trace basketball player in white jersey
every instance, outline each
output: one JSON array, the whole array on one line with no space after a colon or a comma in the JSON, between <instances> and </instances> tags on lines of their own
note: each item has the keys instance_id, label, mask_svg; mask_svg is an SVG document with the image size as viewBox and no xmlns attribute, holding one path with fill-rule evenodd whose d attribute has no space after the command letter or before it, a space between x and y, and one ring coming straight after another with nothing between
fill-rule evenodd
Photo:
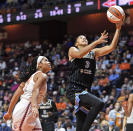
<instances>
[{"instance_id":1,"label":"basketball player in white jersey","mask_svg":"<svg viewBox=\"0 0 133 131\"><path fill-rule=\"evenodd\" d=\"M127 118L127 120L126 124L127 122L126 127L126 131L133 131L133 90L132 90L129 95L128 101L127 104L123 105L123 106L125 113L125 114Z\"/></svg>"},{"instance_id":2,"label":"basketball player in white jersey","mask_svg":"<svg viewBox=\"0 0 133 131\"><path fill-rule=\"evenodd\" d=\"M4 116L3 118L6 120L8 120L12 117L13 122L12 127L13 131L28 131L39 130L41 131L42 129L39 118L38 109L39 105L42 100L44 95L46 95L47 89L47 74L46 74L50 69L51 71L51 67L50 63L47 58L43 56L38 56L40 57L37 57L33 60L31 65L25 70L24 71L20 76L21 83L14 95L11 101L8 111ZM17 104L17 102L20 96L20 100ZM13 107L15 106L15 108ZM12 112L13 110L13 114ZM13 109L14 108L14 111Z\"/></svg>"}]
</instances>

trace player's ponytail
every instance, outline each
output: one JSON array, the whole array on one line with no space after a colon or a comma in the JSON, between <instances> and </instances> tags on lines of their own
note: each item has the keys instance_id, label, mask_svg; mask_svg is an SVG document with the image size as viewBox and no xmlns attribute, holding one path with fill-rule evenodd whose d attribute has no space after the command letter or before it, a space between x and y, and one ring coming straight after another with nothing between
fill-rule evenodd
<instances>
[{"instance_id":1,"label":"player's ponytail","mask_svg":"<svg viewBox=\"0 0 133 131\"><path fill-rule=\"evenodd\" d=\"M27 66L24 68L22 73L20 73L19 80L20 78L20 82L26 82L31 76L33 74L37 71L37 64L38 56L34 58L31 65Z\"/></svg>"}]
</instances>

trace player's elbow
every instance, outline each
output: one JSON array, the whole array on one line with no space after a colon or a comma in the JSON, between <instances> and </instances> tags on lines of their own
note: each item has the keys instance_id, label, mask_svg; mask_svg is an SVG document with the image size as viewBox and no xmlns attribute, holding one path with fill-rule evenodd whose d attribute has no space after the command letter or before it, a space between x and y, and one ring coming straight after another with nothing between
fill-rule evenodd
<instances>
[{"instance_id":1,"label":"player's elbow","mask_svg":"<svg viewBox=\"0 0 133 131\"><path fill-rule=\"evenodd\" d=\"M112 52L114 49L115 51L116 46L108 46L107 53L108 54Z\"/></svg>"},{"instance_id":2,"label":"player's elbow","mask_svg":"<svg viewBox=\"0 0 133 131\"><path fill-rule=\"evenodd\" d=\"M115 47L112 47L110 48L111 52L116 49L116 45Z\"/></svg>"},{"instance_id":3,"label":"player's elbow","mask_svg":"<svg viewBox=\"0 0 133 131\"><path fill-rule=\"evenodd\" d=\"M115 50L116 46L116 44L111 44L109 47L109 48L111 51Z\"/></svg>"}]
</instances>

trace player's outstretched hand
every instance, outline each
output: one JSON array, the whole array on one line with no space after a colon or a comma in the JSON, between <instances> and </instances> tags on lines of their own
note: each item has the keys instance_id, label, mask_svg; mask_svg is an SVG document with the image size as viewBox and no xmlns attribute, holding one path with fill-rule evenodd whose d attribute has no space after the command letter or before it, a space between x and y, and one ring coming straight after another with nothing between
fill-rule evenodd
<instances>
[{"instance_id":1,"label":"player's outstretched hand","mask_svg":"<svg viewBox=\"0 0 133 131\"><path fill-rule=\"evenodd\" d=\"M107 42L108 35L108 31L107 33L105 29L103 33L101 33L101 36L98 40L100 45L102 43L107 43L108 41Z\"/></svg>"},{"instance_id":2,"label":"player's outstretched hand","mask_svg":"<svg viewBox=\"0 0 133 131\"><path fill-rule=\"evenodd\" d=\"M12 115L8 112L3 116L3 118L5 121L10 120Z\"/></svg>"},{"instance_id":3,"label":"player's outstretched hand","mask_svg":"<svg viewBox=\"0 0 133 131\"><path fill-rule=\"evenodd\" d=\"M34 118L38 117L39 115L38 109L36 107L32 107L32 114Z\"/></svg>"}]
</instances>

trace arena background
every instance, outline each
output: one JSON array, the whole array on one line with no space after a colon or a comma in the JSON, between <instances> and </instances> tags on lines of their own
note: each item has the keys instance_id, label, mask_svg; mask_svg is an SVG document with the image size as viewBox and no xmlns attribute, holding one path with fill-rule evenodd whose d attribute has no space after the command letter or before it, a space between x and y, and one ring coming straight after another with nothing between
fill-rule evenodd
<instances>
[{"instance_id":1,"label":"arena background","mask_svg":"<svg viewBox=\"0 0 133 131\"><path fill-rule=\"evenodd\" d=\"M67 51L74 43L76 37L80 34L85 34L90 42L96 40L105 29L109 32L109 42L111 41L115 30L115 24L110 23L107 19L106 12L109 7L116 4L122 6L126 14L126 19L121 31L121 35L116 50L107 56L99 59L97 63L97 70L95 80L92 86L92 92L105 101L106 105L102 112L98 116L93 125L91 131L95 130L102 131L103 129L103 125L108 125L109 116L109 112L115 108L114 106L117 101L121 102L125 101L129 93L133 88L133 17L133 0L53 0L10 0L4 1L4 0L0 2L0 131L3 131L2 128L6 131L6 128L11 127L11 121L8 121L6 127L2 126L4 122L2 118L6 112L13 94L19 85L18 78L19 73L23 70L24 65L29 65L34 56L39 55L44 55L49 58L52 63L53 70L50 72L51 76L48 81L48 91L49 97L53 99L56 104L58 111L58 121L62 121L62 127L67 129L64 125L72 126L72 131L74 131L75 123L75 115L72 111L73 106L66 100L65 93L66 80L68 69L68 64ZM121 106L116 120L116 125L122 129L123 118L124 118ZM55 123L55 128L57 128L57 123Z\"/></svg>"}]
</instances>

